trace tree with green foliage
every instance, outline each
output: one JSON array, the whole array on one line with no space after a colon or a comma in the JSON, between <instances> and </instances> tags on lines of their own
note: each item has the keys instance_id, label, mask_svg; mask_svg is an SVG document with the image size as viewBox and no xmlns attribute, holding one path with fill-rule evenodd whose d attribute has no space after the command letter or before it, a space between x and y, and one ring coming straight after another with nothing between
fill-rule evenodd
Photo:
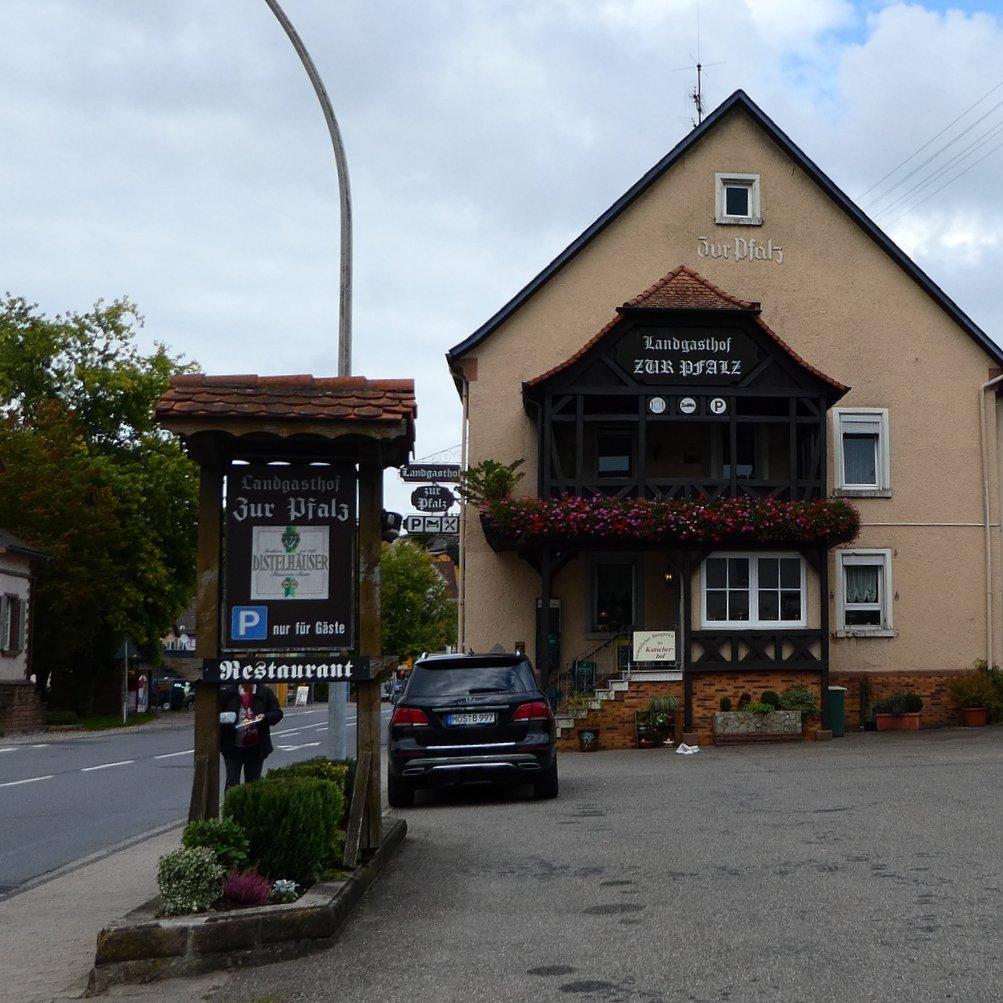
<instances>
[{"instance_id":1,"label":"tree with green foliage","mask_svg":"<svg viewBox=\"0 0 1003 1003\"><path fill-rule=\"evenodd\" d=\"M91 711L96 702L113 705L119 670L113 656L124 637L133 641L147 658L158 658L161 639L190 601L194 588L198 472L173 438L154 425L153 408L173 374L193 370L159 344L147 354L136 343L142 319L130 301L100 302L89 312L48 317L22 298L0 299L0 463L0 525L51 556L40 568L34 594L32 666L41 689L51 680L51 707Z\"/></svg>"},{"instance_id":2,"label":"tree with green foliage","mask_svg":"<svg viewBox=\"0 0 1003 1003\"><path fill-rule=\"evenodd\" d=\"M383 546L381 565L381 606L383 651L389 655L396 655L402 659L415 657L426 651L435 651L456 643L457 631L457 613L455 604L449 600L445 582L436 570L432 559L428 552L408 540L399 540Z\"/></svg>"}]
</instances>

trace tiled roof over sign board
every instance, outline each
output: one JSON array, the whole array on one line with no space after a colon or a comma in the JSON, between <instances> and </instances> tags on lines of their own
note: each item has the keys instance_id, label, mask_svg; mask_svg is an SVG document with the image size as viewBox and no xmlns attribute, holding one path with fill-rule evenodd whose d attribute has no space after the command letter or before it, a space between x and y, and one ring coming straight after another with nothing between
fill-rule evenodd
<instances>
[{"instance_id":1,"label":"tiled roof over sign board","mask_svg":"<svg viewBox=\"0 0 1003 1003\"><path fill-rule=\"evenodd\" d=\"M414 381L409 379L369 380L363 377L314 377L310 375L276 376L239 375L225 376L209 376L202 374L188 374L172 377L169 388L156 405L156 417L160 420L183 417L235 417L314 421L323 420L397 423L401 421L413 422L417 414Z\"/></svg>"}]
</instances>

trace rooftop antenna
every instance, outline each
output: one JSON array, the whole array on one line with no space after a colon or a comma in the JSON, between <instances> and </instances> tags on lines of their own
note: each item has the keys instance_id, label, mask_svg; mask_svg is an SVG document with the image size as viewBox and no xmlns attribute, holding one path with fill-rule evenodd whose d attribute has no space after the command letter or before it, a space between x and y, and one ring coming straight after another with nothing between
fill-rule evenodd
<instances>
[{"instance_id":1,"label":"rooftop antenna","mask_svg":"<svg viewBox=\"0 0 1003 1003\"><path fill-rule=\"evenodd\" d=\"M707 64L702 64L701 57L700 4L697 0L696 9L697 44L696 48L697 54L695 59L690 53L690 63L685 66L675 68L669 72L677 72L683 70L696 70L696 87L691 91L689 96L694 105L696 112L696 120L691 120L694 127L699 126L702 122L704 111L702 97L702 74L710 66L724 65L724 61Z\"/></svg>"}]
</instances>

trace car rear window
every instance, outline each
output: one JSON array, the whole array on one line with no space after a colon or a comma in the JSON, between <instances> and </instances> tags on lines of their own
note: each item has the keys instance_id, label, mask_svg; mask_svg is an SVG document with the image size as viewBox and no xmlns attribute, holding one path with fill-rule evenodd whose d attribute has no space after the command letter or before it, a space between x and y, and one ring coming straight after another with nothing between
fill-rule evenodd
<instances>
[{"instance_id":1,"label":"car rear window","mask_svg":"<svg viewBox=\"0 0 1003 1003\"><path fill-rule=\"evenodd\" d=\"M414 697L470 695L480 693L521 693L537 690L536 682L528 662L520 662L513 665L504 665L432 668L417 665L411 675L407 689L407 696Z\"/></svg>"}]
</instances>

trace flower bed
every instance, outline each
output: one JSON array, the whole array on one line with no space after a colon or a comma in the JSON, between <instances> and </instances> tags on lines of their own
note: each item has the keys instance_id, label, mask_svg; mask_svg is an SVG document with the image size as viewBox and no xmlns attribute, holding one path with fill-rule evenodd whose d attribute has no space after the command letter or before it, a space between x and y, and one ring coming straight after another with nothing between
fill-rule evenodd
<instances>
[{"instance_id":1,"label":"flower bed","mask_svg":"<svg viewBox=\"0 0 1003 1003\"><path fill-rule=\"evenodd\" d=\"M568 495L553 499L507 497L486 502L480 511L488 536L499 544L513 546L550 543L605 544L611 543L680 545L691 543L735 544L749 543L825 547L854 540L859 530L859 514L853 506L840 499L789 502L770 499L739 498L716 501L615 499L604 497L587 499Z\"/></svg>"}]
</instances>

